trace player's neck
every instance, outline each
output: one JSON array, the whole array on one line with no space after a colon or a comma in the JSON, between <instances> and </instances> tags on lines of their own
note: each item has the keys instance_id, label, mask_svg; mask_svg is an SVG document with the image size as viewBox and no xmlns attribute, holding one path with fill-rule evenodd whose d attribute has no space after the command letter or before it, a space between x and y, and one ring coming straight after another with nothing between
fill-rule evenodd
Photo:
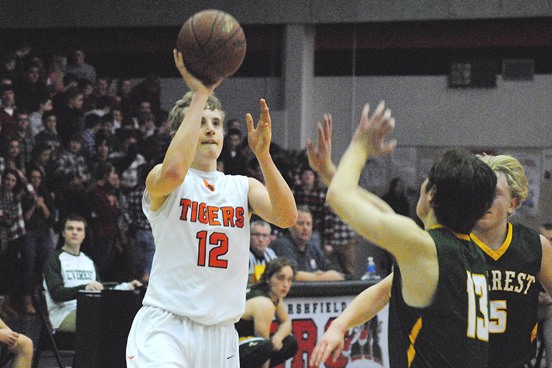
<instances>
[{"instance_id":1,"label":"player's neck","mask_svg":"<svg viewBox=\"0 0 552 368\"><path fill-rule=\"evenodd\" d=\"M62 246L62 249L66 252L71 254L77 256L80 254L80 247L72 246L66 243Z\"/></svg>"},{"instance_id":2,"label":"player's neck","mask_svg":"<svg viewBox=\"0 0 552 368\"><path fill-rule=\"evenodd\" d=\"M507 235L507 221L497 226L485 229L479 229L472 231L485 245L494 250L498 250L502 245Z\"/></svg>"}]
</instances>

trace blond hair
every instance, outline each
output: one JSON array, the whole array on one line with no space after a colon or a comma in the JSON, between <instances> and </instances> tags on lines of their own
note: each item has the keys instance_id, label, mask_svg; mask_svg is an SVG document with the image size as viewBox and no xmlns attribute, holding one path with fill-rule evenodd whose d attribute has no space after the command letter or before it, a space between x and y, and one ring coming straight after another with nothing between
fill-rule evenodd
<instances>
[{"instance_id":1,"label":"blond hair","mask_svg":"<svg viewBox=\"0 0 552 368\"><path fill-rule=\"evenodd\" d=\"M170 129L171 135L175 134L184 118L186 109L190 106L192 98L192 92L190 91L185 94L181 99L176 102L174 106L169 113L168 118L168 122ZM223 122L225 114L222 109L222 105L219 99L212 93L207 100L205 108L212 111L217 110L221 111Z\"/></svg>"},{"instance_id":2,"label":"blond hair","mask_svg":"<svg viewBox=\"0 0 552 368\"><path fill-rule=\"evenodd\" d=\"M489 165L492 170L505 175L512 197L518 199L517 208L526 200L528 193L528 183L523 166L521 164L516 158L508 155L485 155L487 154L478 156L482 161Z\"/></svg>"}]
</instances>

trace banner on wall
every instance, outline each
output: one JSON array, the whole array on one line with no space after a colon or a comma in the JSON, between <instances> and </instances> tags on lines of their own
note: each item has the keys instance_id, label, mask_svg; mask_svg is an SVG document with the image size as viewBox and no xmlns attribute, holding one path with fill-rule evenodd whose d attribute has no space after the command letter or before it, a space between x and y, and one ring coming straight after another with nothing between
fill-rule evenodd
<instances>
[{"instance_id":1,"label":"banner on wall","mask_svg":"<svg viewBox=\"0 0 552 368\"><path fill-rule=\"evenodd\" d=\"M320 297L289 297L285 300L288 313L293 325L293 332L299 343L299 349L296 355L285 363L285 368L301 368L308 367L311 354L317 342L334 319L338 317L354 298L354 296L350 296ZM326 364L322 364L321 367L332 368L389 368L387 341L388 310L386 306L375 318L363 325L351 329L345 334L344 349L336 363L332 363L330 358Z\"/></svg>"}]
</instances>

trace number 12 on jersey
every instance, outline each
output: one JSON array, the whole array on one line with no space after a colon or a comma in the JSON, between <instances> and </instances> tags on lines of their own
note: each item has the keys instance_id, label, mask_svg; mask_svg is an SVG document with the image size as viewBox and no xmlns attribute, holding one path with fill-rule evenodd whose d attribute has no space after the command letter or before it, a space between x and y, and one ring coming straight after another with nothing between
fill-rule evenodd
<instances>
[{"instance_id":1,"label":"number 12 on jersey","mask_svg":"<svg viewBox=\"0 0 552 368\"><path fill-rule=\"evenodd\" d=\"M227 268L228 260L219 258L227 253L229 248L228 245L228 238L225 233L215 232L208 235L208 231L201 231L196 234L196 239L198 239L198 254L197 265L202 267L223 268Z\"/></svg>"}]
</instances>

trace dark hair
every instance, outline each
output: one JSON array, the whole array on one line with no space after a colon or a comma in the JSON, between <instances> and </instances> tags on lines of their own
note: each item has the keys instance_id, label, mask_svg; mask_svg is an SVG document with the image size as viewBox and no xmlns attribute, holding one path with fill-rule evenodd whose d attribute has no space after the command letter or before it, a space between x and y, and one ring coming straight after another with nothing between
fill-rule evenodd
<instances>
[{"instance_id":1,"label":"dark hair","mask_svg":"<svg viewBox=\"0 0 552 368\"><path fill-rule=\"evenodd\" d=\"M296 273L296 269L292 262L288 259L284 257L279 257L272 260L267 263L265 270L261 276L259 282L253 285L251 289L261 289L267 292L269 291L269 281L272 276L277 273L285 267L288 266L292 269L295 278Z\"/></svg>"},{"instance_id":2,"label":"dark hair","mask_svg":"<svg viewBox=\"0 0 552 368\"><path fill-rule=\"evenodd\" d=\"M42 120L43 124L45 123L50 116L55 116L57 119L57 117L56 113L52 110L50 111L45 111L42 115Z\"/></svg>"},{"instance_id":3,"label":"dark hair","mask_svg":"<svg viewBox=\"0 0 552 368\"><path fill-rule=\"evenodd\" d=\"M83 222L84 224L85 230L86 230L88 225L85 217L81 215L73 213L70 213L63 219L62 224L62 228L61 226L62 232L65 227L67 222L70 221L74 221Z\"/></svg>"},{"instance_id":4,"label":"dark hair","mask_svg":"<svg viewBox=\"0 0 552 368\"><path fill-rule=\"evenodd\" d=\"M437 221L442 225L447 227L453 231L465 234L469 233L477 221L481 218L491 205L495 197L497 177L489 166L467 151L460 149L449 149L434 163L428 175L428 183L426 187L427 192L434 188L433 207Z\"/></svg>"},{"instance_id":5,"label":"dark hair","mask_svg":"<svg viewBox=\"0 0 552 368\"><path fill-rule=\"evenodd\" d=\"M242 137L242 133L240 129L236 128L231 128L227 130L226 136L237 135L241 138Z\"/></svg>"},{"instance_id":6,"label":"dark hair","mask_svg":"<svg viewBox=\"0 0 552 368\"><path fill-rule=\"evenodd\" d=\"M102 180L107 178L112 171L113 171L114 167L111 163L105 162L99 162L94 171L94 175L93 176L95 180Z\"/></svg>"},{"instance_id":7,"label":"dark hair","mask_svg":"<svg viewBox=\"0 0 552 368\"><path fill-rule=\"evenodd\" d=\"M101 119L99 115L94 113L89 113L91 114L87 114L84 119L84 124L86 129L90 129L95 127L101 124Z\"/></svg>"}]
</instances>

